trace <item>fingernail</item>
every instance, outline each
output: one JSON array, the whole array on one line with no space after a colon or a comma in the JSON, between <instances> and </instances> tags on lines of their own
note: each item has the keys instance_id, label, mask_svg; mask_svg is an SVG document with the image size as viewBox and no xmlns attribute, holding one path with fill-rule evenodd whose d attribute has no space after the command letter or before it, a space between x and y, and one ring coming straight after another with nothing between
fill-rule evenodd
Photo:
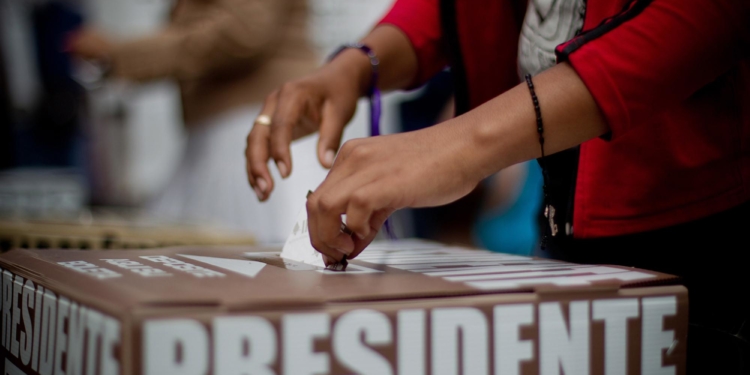
<instances>
[{"instance_id":1,"label":"fingernail","mask_svg":"<svg viewBox=\"0 0 750 375\"><path fill-rule=\"evenodd\" d=\"M286 165L283 161L279 161L276 163L280 174L283 177L287 177L288 170Z\"/></svg>"},{"instance_id":2,"label":"fingernail","mask_svg":"<svg viewBox=\"0 0 750 375\"><path fill-rule=\"evenodd\" d=\"M367 237L366 236L357 232L355 232L356 236L361 240L363 240Z\"/></svg>"},{"instance_id":3,"label":"fingernail","mask_svg":"<svg viewBox=\"0 0 750 375\"><path fill-rule=\"evenodd\" d=\"M335 156L335 152L332 150L327 150L324 155L324 162L325 162L327 166L332 166Z\"/></svg>"},{"instance_id":4,"label":"fingernail","mask_svg":"<svg viewBox=\"0 0 750 375\"><path fill-rule=\"evenodd\" d=\"M268 187L268 185L266 181L262 178L258 178L257 181L257 188L259 188L261 192L265 192Z\"/></svg>"},{"instance_id":5,"label":"fingernail","mask_svg":"<svg viewBox=\"0 0 750 375\"><path fill-rule=\"evenodd\" d=\"M255 188L254 186L254 190L259 200L262 200L263 198L263 193L260 189L260 188L256 186Z\"/></svg>"},{"instance_id":6,"label":"fingernail","mask_svg":"<svg viewBox=\"0 0 750 375\"><path fill-rule=\"evenodd\" d=\"M333 248L342 254L346 255L350 255L354 250L355 245L351 237L340 234L338 241L339 243Z\"/></svg>"},{"instance_id":7,"label":"fingernail","mask_svg":"<svg viewBox=\"0 0 750 375\"><path fill-rule=\"evenodd\" d=\"M336 248L334 249L341 253L345 255L350 255L352 253L353 249L350 250L338 248Z\"/></svg>"}]
</instances>

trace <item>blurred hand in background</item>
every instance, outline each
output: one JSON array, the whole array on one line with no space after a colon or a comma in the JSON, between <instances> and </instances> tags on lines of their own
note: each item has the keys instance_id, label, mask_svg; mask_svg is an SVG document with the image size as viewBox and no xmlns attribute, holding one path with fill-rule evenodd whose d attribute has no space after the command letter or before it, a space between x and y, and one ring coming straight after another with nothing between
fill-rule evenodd
<instances>
[{"instance_id":1,"label":"blurred hand in background","mask_svg":"<svg viewBox=\"0 0 750 375\"><path fill-rule=\"evenodd\" d=\"M81 58L105 62L109 62L114 48L114 43L100 31L92 28L82 28L69 35L66 45L66 50L76 56Z\"/></svg>"}]
</instances>

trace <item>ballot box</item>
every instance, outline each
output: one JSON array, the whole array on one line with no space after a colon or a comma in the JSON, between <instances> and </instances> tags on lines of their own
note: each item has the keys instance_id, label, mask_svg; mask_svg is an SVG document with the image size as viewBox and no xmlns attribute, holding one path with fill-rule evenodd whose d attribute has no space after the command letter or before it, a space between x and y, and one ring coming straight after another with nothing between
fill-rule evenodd
<instances>
[{"instance_id":1,"label":"ballot box","mask_svg":"<svg viewBox=\"0 0 750 375\"><path fill-rule=\"evenodd\" d=\"M580 374L684 374L687 338L687 290L672 276L645 270L605 265L582 265L474 250L414 240L375 243L350 262L346 271L332 271L279 258L280 249L253 247L180 247L122 251L118 250L97 251L18 249L0 255L2 274L2 326L0 351L3 374L100 374L104 375L301 374Z\"/></svg>"}]
</instances>

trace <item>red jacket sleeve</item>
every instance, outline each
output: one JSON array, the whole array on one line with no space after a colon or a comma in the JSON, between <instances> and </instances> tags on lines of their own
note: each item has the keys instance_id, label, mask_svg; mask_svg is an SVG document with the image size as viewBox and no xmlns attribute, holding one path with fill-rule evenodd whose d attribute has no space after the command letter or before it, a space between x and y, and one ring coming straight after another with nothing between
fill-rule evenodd
<instances>
[{"instance_id":1,"label":"red jacket sleeve","mask_svg":"<svg viewBox=\"0 0 750 375\"><path fill-rule=\"evenodd\" d=\"M558 61L568 60L589 89L608 122L614 139L659 111L686 100L700 89L719 77L749 55L750 47L750 1L744 0L643 0L631 2L629 8L557 48Z\"/></svg>"},{"instance_id":2,"label":"red jacket sleeve","mask_svg":"<svg viewBox=\"0 0 750 375\"><path fill-rule=\"evenodd\" d=\"M418 62L418 72L412 86L418 86L424 83L447 66L447 57L442 39L439 8L439 0L398 0L378 24L390 24L400 29L410 41L415 51Z\"/></svg>"}]
</instances>

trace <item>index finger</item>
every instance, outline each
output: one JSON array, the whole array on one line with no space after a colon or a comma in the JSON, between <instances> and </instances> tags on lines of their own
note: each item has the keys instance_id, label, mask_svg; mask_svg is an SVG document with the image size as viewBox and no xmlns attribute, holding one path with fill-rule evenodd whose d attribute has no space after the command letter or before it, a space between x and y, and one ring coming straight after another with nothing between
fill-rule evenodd
<instances>
[{"instance_id":1,"label":"index finger","mask_svg":"<svg viewBox=\"0 0 750 375\"><path fill-rule=\"evenodd\" d=\"M337 232L335 241L326 241L321 238L317 209L318 205L318 197L313 197L309 192L306 205L308 217L308 228L310 236L311 244L316 250L336 262L341 261L342 257L348 253L353 246L352 238L344 233Z\"/></svg>"},{"instance_id":2,"label":"index finger","mask_svg":"<svg viewBox=\"0 0 750 375\"><path fill-rule=\"evenodd\" d=\"M273 189L274 183L273 179L268 168L268 161L270 157L269 149L270 147L269 142L271 131L270 126L256 120L247 138L246 157L246 165L248 181L255 191L261 201L267 199ZM258 117L264 116L271 117L275 111L278 93L277 90L268 96Z\"/></svg>"},{"instance_id":3,"label":"index finger","mask_svg":"<svg viewBox=\"0 0 750 375\"><path fill-rule=\"evenodd\" d=\"M295 84L287 84L279 91L276 110L274 113L271 128L272 132L270 138L271 156L275 162L282 178L288 177L292 169L291 146L295 129L298 129L303 119L303 111L306 104L305 96Z\"/></svg>"}]
</instances>

